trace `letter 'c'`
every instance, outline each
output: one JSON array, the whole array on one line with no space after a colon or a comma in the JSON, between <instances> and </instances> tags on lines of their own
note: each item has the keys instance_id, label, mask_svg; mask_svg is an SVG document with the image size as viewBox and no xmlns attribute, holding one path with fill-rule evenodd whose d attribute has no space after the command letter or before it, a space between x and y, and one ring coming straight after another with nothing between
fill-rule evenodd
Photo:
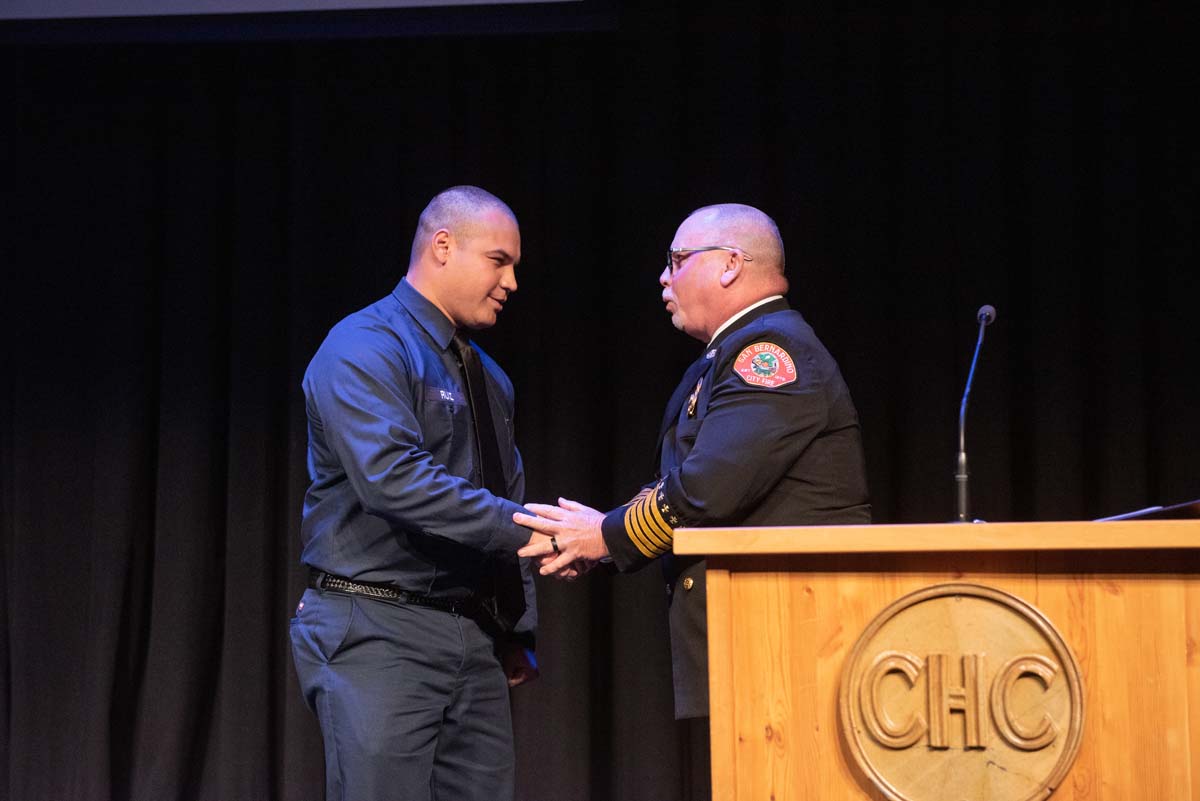
<instances>
[{"instance_id":1,"label":"letter 'c'","mask_svg":"<svg viewBox=\"0 0 1200 801\"><path fill-rule=\"evenodd\" d=\"M899 673L905 676L910 687L914 686L925 664L915 654L899 651L885 651L877 656L866 673L860 686L860 701L865 726L872 737L882 745L895 749L906 749L918 742L927 730L927 722L918 714L913 714L903 726L893 720L883 706L881 696L881 686L883 678L890 673Z\"/></svg>"},{"instance_id":2,"label":"letter 'c'","mask_svg":"<svg viewBox=\"0 0 1200 801\"><path fill-rule=\"evenodd\" d=\"M1060 666L1047 657L1035 653L1012 658L999 671L992 685L991 694L992 713L996 727L1003 738L1015 748L1030 751L1044 748L1056 739L1060 730L1051 717L1046 713L1032 730L1025 728L1009 708L1009 700L1014 686L1020 678L1027 675L1037 677L1047 690L1060 670Z\"/></svg>"}]
</instances>

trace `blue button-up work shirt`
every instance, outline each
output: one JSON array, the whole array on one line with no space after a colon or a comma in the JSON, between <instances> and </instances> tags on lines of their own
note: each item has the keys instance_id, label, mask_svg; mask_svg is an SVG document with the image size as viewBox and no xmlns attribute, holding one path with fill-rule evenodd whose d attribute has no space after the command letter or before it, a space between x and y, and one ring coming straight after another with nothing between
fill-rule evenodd
<instances>
[{"instance_id":1,"label":"blue button-up work shirt","mask_svg":"<svg viewBox=\"0 0 1200 801\"><path fill-rule=\"evenodd\" d=\"M513 388L509 379L491 358L480 350L509 498L495 497L482 486L465 380L450 345L455 329L451 322L404 279L391 294L335 324L308 366L303 380L309 433L308 466L311 483L305 497L302 526L302 562L320 570L358 580L391 583L400 588L450 599L489 591L490 559L516 559L515 551L529 540L530 531L511 522L525 491L523 469L513 436ZM529 562L523 559L527 609L517 631L531 631L536 616Z\"/></svg>"}]
</instances>

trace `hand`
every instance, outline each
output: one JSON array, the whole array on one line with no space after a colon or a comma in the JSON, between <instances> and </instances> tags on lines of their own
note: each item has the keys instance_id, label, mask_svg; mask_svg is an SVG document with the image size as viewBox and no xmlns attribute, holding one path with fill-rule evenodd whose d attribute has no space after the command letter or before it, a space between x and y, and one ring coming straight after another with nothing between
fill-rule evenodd
<instances>
[{"instance_id":1,"label":"hand","mask_svg":"<svg viewBox=\"0 0 1200 801\"><path fill-rule=\"evenodd\" d=\"M536 532L527 545L518 551L518 555L524 557L539 557L539 573L566 579L573 579L590 569L595 563L609 555L601 530L604 513L571 500L559 498L559 507L541 504L526 504L525 508L538 516L519 513L513 515L514 522L532 529Z\"/></svg>"},{"instance_id":2,"label":"hand","mask_svg":"<svg viewBox=\"0 0 1200 801\"><path fill-rule=\"evenodd\" d=\"M510 689L526 682L534 680L539 677L540 673L534 653L530 650L515 642L507 642L501 648L501 661Z\"/></svg>"},{"instance_id":3,"label":"hand","mask_svg":"<svg viewBox=\"0 0 1200 801\"><path fill-rule=\"evenodd\" d=\"M590 571L597 563L580 560L554 574L555 578L567 581L573 581L580 576ZM550 563L557 555L553 549L553 545L549 536L534 532L527 544L518 553L523 553L528 546L542 545L551 552L547 555L537 558L539 567Z\"/></svg>"},{"instance_id":4,"label":"hand","mask_svg":"<svg viewBox=\"0 0 1200 801\"><path fill-rule=\"evenodd\" d=\"M590 572L600 562L580 558L566 567L553 574L555 578L561 579L570 582ZM557 554L551 553L538 559L539 568L550 564L557 558Z\"/></svg>"}]
</instances>

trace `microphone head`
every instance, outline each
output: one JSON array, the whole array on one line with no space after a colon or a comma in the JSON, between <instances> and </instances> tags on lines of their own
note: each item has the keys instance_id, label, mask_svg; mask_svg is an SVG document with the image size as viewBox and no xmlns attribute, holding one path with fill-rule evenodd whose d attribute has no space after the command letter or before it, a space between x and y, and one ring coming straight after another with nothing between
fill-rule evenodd
<instances>
[{"instance_id":1,"label":"microphone head","mask_svg":"<svg viewBox=\"0 0 1200 801\"><path fill-rule=\"evenodd\" d=\"M989 325L996 320L996 310L991 304L985 304L978 309L977 316L977 321L984 326Z\"/></svg>"}]
</instances>

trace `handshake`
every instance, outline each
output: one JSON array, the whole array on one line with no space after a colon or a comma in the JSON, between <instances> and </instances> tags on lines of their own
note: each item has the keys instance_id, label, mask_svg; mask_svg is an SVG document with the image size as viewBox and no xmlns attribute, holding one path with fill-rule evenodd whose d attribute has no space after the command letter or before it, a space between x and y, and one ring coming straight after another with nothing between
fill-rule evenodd
<instances>
[{"instance_id":1,"label":"handshake","mask_svg":"<svg viewBox=\"0 0 1200 801\"><path fill-rule=\"evenodd\" d=\"M520 557L536 558L541 575L571 581L588 572L599 562L610 555L602 534L601 525L605 514L575 501L559 497L557 506L532 503L524 505L529 513L515 513L512 518L517 524L533 529L533 534L527 544L517 552Z\"/></svg>"}]
</instances>

